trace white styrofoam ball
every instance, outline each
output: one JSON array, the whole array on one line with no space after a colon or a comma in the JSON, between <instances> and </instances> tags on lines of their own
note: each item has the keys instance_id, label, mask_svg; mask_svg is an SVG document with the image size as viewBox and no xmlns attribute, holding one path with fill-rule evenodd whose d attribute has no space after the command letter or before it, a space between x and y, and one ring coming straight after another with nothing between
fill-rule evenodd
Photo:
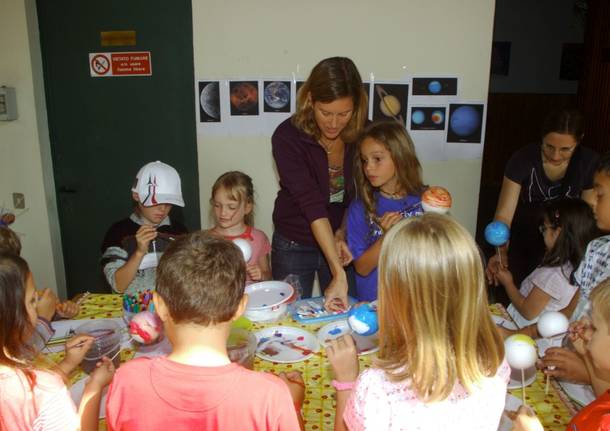
<instances>
[{"instance_id":1,"label":"white styrofoam ball","mask_svg":"<svg viewBox=\"0 0 610 431\"><path fill-rule=\"evenodd\" d=\"M536 345L534 341L531 337L521 334L516 334L509 337L505 340L505 346L506 358L511 368L518 369L526 369L534 366L537 359Z\"/></svg>"},{"instance_id":2,"label":"white styrofoam ball","mask_svg":"<svg viewBox=\"0 0 610 431\"><path fill-rule=\"evenodd\" d=\"M549 311L541 314L538 320L537 324L537 328L538 332L541 336L545 338L554 336L560 334L565 333L568 329L569 325L569 321L567 317L560 312L554 311Z\"/></svg>"},{"instance_id":3,"label":"white styrofoam ball","mask_svg":"<svg viewBox=\"0 0 610 431\"><path fill-rule=\"evenodd\" d=\"M239 247L243 254L244 258L244 259L247 263L250 259L252 255L252 248L249 241L245 239L241 238L237 238L232 241Z\"/></svg>"}]
</instances>

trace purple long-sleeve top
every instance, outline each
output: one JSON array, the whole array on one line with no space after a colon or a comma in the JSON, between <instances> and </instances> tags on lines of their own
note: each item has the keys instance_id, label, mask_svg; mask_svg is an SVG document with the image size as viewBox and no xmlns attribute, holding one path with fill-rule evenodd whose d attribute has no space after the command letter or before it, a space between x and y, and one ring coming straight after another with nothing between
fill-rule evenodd
<instances>
[{"instance_id":1,"label":"purple long-sleeve top","mask_svg":"<svg viewBox=\"0 0 610 431\"><path fill-rule=\"evenodd\" d=\"M298 129L287 119L277 127L272 137L272 151L280 179L280 189L276 197L273 215L275 230L282 236L303 245L317 245L310 226L313 221L322 218L328 218L334 233L340 226L352 196L352 169L354 145L346 143L345 148L343 171L345 188L344 201L340 203L330 203L329 169L326 151L309 135Z\"/></svg>"}]
</instances>

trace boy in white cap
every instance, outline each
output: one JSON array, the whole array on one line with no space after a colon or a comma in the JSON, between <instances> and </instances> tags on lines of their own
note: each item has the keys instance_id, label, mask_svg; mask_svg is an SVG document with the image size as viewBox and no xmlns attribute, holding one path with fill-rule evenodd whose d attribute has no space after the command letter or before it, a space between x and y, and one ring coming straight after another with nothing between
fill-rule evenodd
<instances>
[{"instance_id":1,"label":"boy in white cap","mask_svg":"<svg viewBox=\"0 0 610 431\"><path fill-rule=\"evenodd\" d=\"M184 207L181 189L181 181L178 173L174 168L160 161L145 164L138 172L132 190L132 197L136 204L134 211L128 218L119 221L111 226L106 234L101 248L103 273L114 291L136 296L140 293L154 290L156 268L159 258L169 243L177 236L187 233L187 229L180 223L170 220L169 215L173 205Z\"/></svg>"}]
</instances>

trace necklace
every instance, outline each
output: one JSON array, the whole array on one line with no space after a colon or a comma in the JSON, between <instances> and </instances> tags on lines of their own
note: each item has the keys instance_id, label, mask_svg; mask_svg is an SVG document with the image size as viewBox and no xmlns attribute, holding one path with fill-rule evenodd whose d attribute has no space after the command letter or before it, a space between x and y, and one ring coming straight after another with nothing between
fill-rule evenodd
<instances>
[{"instance_id":1,"label":"necklace","mask_svg":"<svg viewBox=\"0 0 610 431\"><path fill-rule=\"evenodd\" d=\"M384 190L380 188L379 190L382 195L388 198L393 199L395 200L400 199L403 197L403 194L399 192L392 192L392 193L384 191Z\"/></svg>"},{"instance_id":2,"label":"necklace","mask_svg":"<svg viewBox=\"0 0 610 431\"><path fill-rule=\"evenodd\" d=\"M320 144L324 149L329 156L332 152L335 141L334 140L329 144L324 143L323 139L321 137L319 141Z\"/></svg>"}]
</instances>

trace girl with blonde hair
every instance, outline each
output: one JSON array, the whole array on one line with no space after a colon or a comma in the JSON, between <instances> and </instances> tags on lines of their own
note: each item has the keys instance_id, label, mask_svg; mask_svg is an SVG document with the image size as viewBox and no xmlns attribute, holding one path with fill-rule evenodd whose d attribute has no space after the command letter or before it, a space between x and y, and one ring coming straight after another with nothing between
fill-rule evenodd
<instances>
[{"instance_id":1,"label":"girl with blonde hair","mask_svg":"<svg viewBox=\"0 0 610 431\"><path fill-rule=\"evenodd\" d=\"M510 369L504 360L503 342L492 321L488 308L484 272L478 249L469 233L455 221L445 215L427 214L398 222L387 234L381 248L379 271L379 355L372 367L358 376L358 361L353 340L349 335L333 341L326 351L335 373L333 384L337 390L336 430L344 429L345 425L351 430L368 429L400 430L413 429L496 429L502 415Z\"/></svg>"}]
</instances>

